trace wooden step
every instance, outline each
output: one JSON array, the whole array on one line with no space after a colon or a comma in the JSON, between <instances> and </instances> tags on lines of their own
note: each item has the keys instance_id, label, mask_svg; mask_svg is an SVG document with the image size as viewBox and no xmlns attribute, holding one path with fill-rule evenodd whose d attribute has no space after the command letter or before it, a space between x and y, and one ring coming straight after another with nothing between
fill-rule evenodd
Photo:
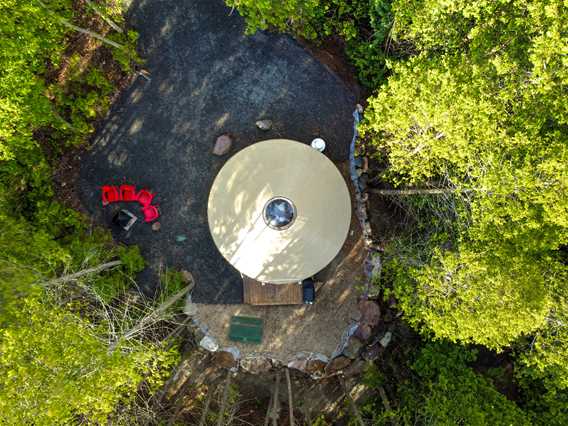
<instances>
[{"instance_id":1,"label":"wooden step","mask_svg":"<svg viewBox=\"0 0 568 426\"><path fill-rule=\"evenodd\" d=\"M287 305L302 304L303 301L302 286L296 282L285 284L278 284L262 283L253 279L243 276L244 303L254 305Z\"/></svg>"}]
</instances>

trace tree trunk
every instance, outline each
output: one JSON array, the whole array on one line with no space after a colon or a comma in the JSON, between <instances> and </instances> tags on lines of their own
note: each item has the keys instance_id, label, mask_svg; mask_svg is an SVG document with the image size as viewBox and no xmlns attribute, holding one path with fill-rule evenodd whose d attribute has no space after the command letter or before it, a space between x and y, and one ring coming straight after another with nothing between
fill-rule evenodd
<instances>
[{"instance_id":1,"label":"tree trunk","mask_svg":"<svg viewBox=\"0 0 568 426\"><path fill-rule=\"evenodd\" d=\"M414 195L437 195L453 193L457 191L453 189L402 189L398 190L392 189L380 189L370 188L367 192L383 195L401 196Z\"/></svg>"},{"instance_id":2,"label":"tree trunk","mask_svg":"<svg viewBox=\"0 0 568 426\"><path fill-rule=\"evenodd\" d=\"M109 39L98 33L80 27L73 24L66 19L60 16L56 13L51 10L43 1L37 0L40 5L50 13L54 15L62 24L78 32L89 35L103 42L112 46L120 49L124 49L124 46Z\"/></svg>"},{"instance_id":3,"label":"tree trunk","mask_svg":"<svg viewBox=\"0 0 568 426\"><path fill-rule=\"evenodd\" d=\"M223 419L228 398L229 387L231 378L231 373L229 372L228 371L223 391L222 400L221 406L218 415L217 426L222 426L223 424Z\"/></svg>"},{"instance_id":4,"label":"tree trunk","mask_svg":"<svg viewBox=\"0 0 568 426\"><path fill-rule=\"evenodd\" d=\"M289 370L287 367L285 370L285 372L287 383L288 396L289 414L289 418L290 426L294 426L293 404L292 393L291 382Z\"/></svg>"}]
</instances>

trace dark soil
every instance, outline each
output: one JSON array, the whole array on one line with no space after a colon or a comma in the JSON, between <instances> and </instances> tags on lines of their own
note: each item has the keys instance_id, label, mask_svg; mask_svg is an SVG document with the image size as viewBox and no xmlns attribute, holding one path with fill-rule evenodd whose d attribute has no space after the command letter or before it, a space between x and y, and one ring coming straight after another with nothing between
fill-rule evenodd
<instances>
[{"instance_id":1,"label":"dark soil","mask_svg":"<svg viewBox=\"0 0 568 426\"><path fill-rule=\"evenodd\" d=\"M358 103L364 105L366 104L366 99L370 94L368 90L358 82L356 68L350 63L345 50L345 42L340 36L332 36L323 40L315 41L303 39L298 40L314 57L342 79L344 83L348 86L355 96Z\"/></svg>"}]
</instances>

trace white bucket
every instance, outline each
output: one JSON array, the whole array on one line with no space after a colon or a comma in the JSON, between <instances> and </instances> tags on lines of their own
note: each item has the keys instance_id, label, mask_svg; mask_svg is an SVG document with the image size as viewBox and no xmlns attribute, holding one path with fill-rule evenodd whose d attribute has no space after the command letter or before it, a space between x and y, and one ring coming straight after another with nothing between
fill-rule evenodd
<instances>
[{"instance_id":1,"label":"white bucket","mask_svg":"<svg viewBox=\"0 0 568 426\"><path fill-rule=\"evenodd\" d=\"M326 144L324 140L320 138L316 138L312 140L311 144L312 148L316 149L317 151L322 152L325 150L326 146Z\"/></svg>"}]
</instances>

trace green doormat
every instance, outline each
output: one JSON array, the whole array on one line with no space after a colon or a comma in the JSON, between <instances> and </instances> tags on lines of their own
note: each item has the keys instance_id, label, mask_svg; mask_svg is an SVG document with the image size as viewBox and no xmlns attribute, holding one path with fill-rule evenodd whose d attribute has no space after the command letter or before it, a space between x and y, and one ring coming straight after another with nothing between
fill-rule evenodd
<instances>
[{"instance_id":1,"label":"green doormat","mask_svg":"<svg viewBox=\"0 0 568 426\"><path fill-rule=\"evenodd\" d=\"M229 340L250 343L259 343L262 341L263 329L263 320L259 318L239 316L232 316L229 331Z\"/></svg>"}]
</instances>

